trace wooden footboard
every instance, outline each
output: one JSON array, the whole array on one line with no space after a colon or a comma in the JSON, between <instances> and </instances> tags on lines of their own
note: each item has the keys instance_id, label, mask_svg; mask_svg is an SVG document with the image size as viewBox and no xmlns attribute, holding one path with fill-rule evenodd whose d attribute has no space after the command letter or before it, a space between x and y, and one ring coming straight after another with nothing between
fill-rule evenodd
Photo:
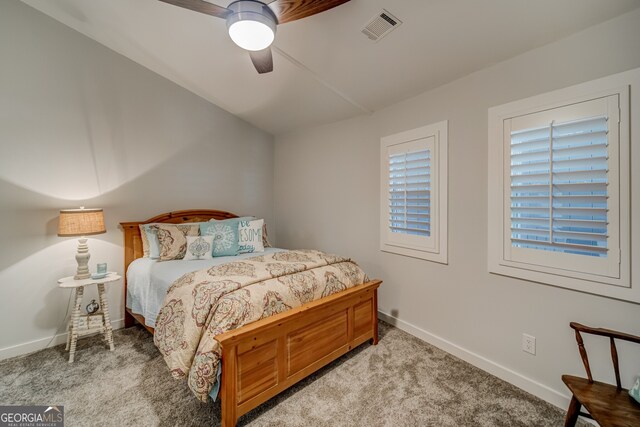
<instances>
[{"instance_id":1,"label":"wooden footboard","mask_svg":"<svg viewBox=\"0 0 640 427\"><path fill-rule=\"evenodd\" d=\"M222 382L221 387L222 427L235 426L237 418L361 344L369 340L376 345L378 340L377 307L377 289L382 281L375 280L305 305L222 334L216 337L222 348Z\"/></svg>"}]
</instances>

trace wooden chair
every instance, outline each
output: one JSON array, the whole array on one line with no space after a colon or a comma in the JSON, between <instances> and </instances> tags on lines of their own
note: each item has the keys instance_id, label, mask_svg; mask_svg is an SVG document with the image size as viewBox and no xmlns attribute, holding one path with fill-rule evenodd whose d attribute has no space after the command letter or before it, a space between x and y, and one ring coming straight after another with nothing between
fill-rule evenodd
<instances>
[{"instance_id":1,"label":"wooden chair","mask_svg":"<svg viewBox=\"0 0 640 427\"><path fill-rule=\"evenodd\" d=\"M571 321L570 327L574 329L581 358L585 367L588 379L567 375L562 375L562 380L572 392L572 396L565 420L565 426L573 427L580 415L593 419L603 427L640 427L640 405L628 394L628 390L621 387L617 350L615 344L615 338L640 344L640 337L605 329L588 327ZM610 341L611 353L616 379L616 386L593 380L587 355L580 332L601 336L608 337ZM583 405L589 414L579 411Z\"/></svg>"}]
</instances>

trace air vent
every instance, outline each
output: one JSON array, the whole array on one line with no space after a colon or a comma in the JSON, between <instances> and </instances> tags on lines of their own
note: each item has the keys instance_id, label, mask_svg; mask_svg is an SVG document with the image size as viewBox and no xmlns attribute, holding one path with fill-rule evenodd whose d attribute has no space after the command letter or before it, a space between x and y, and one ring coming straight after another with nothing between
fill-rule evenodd
<instances>
[{"instance_id":1,"label":"air vent","mask_svg":"<svg viewBox=\"0 0 640 427\"><path fill-rule=\"evenodd\" d=\"M377 41L379 40L388 34L403 23L400 20L384 9L379 13L362 29L362 33L366 35L370 40Z\"/></svg>"}]
</instances>

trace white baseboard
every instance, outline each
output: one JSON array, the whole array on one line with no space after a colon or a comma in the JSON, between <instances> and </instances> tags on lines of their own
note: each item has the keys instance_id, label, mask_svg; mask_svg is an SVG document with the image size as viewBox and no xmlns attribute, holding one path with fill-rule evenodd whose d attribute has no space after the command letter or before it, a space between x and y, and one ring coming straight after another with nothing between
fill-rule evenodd
<instances>
[{"instance_id":1,"label":"white baseboard","mask_svg":"<svg viewBox=\"0 0 640 427\"><path fill-rule=\"evenodd\" d=\"M59 334L52 337L48 337L20 344L0 349L0 360L6 359L35 352L47 348L66 343L67 336L67 332ZM113 330L124 328L124 318L111 322Z\"/></svg>"},{"instance_id":2,"label":"white baseboard","mask_svg":"<svg viewBox=\"0 0 640 427\"><path fill-rule=\"evenodd\" d=\"M379 318L384 321L391 324L408 333L453 355L475 366L536 396L565 411L568 406L571 397L536 381L466 349L460 346L414 325L399 319L386 313L379 311Z\"/></svg>"}]
</instances>

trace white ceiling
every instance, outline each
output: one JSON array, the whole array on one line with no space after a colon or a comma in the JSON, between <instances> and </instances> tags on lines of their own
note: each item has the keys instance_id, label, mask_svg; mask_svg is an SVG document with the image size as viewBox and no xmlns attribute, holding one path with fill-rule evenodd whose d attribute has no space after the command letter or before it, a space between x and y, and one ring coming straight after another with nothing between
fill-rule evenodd
<instances>
[{"instance_id":1,"label":"white ceiling","mask_svg":"<svg viewBox=\"0 0 640 427\"><path fill-rule=\"evenodd\" d=\"M321 14L279 26L274 45L274 72L262 75L256 73L246 52L234 45L227 35L225 21L154 0L23 0L24 2L266 131L276 134L297 128L328 123L379 109L456 79L500 61L640 7L639 0L355 0ZM405 23L378 43L370 41L360 30L383 7ZM217 4L227 6L231 1L221 0Z\"/></svg>"}]
</instances>

